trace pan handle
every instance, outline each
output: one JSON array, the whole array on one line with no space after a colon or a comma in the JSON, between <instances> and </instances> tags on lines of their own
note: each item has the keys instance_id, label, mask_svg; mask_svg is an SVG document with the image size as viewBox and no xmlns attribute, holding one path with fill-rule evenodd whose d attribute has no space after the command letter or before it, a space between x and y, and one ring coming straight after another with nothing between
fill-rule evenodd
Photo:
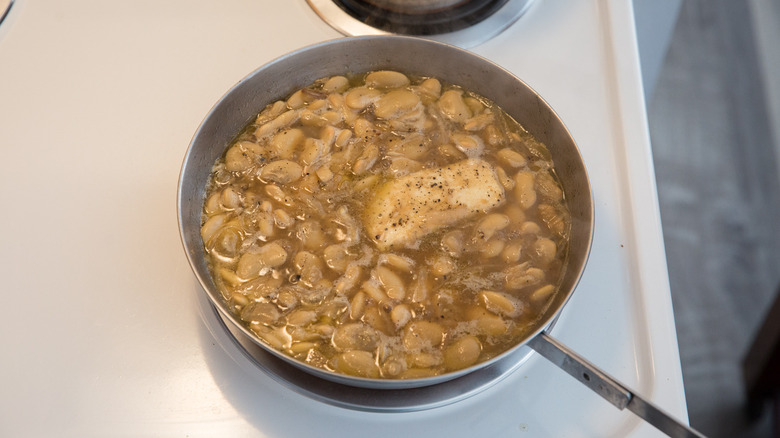
<instances>
[{"instance_id":1,"label":"pan handle","mask_svg":"<svg viewBox=\"0 0 780 438\"><path fill-rule=\"evenodd\" d=\"M627 408L661 431L671 437L705 437L701 433L680 422L658 407L634 393L618 381L576 353L556 339L542 332L529 341L528 345L541 355L585 385L621 410Z\"/></svg>"}]
</instances>

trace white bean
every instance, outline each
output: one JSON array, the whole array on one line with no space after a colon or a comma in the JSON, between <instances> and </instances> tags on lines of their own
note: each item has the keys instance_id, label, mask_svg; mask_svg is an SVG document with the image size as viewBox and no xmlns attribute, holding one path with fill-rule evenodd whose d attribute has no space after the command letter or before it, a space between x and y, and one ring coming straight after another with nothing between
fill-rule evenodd
<instances>
[{"instance_id":1,"label":"white bean","mask_svg":"<svg viewBox=\"0 0 780 438\"><path fill-rule=\"evenodd\" d=\"M245 253L238 261L238 265L236 268L236 273L241 279L247 280L258 277L264 266L260 260L260 256L253 253Z\"/></svg>"},{"instance_id":2,"label":"white bean","mask_svg":"<svg viewBox=\"0 0 780 438\"><path fill-rule=\"evenodd\" d=\"M466 315L469 320L473 321L479 333L489 336L498 336L504 334L508 328L508 323L500 316L489 313L486 309L478 307L473 307L467 310Z\"/></svg>"},{"instance_id":3,"label":"white bean","mask_svg":"<svg viewBox=\"0 0 780 438\"><path fill-rule=\"evenodd\" d=\"M537 289L531 294L530 299L535 302L540 302L548 298L552 295L555 290L554 286L548 284Z\"/></svg>"},{"instance_id":4,"label":"white bean","mask_svg":"<svg viewBox=\"0 0 780 438\"><path fill-rule=\"evenodd\" d=\"M231 146L226 153L225 160L225 170L237 172L243 171L251 167L255 162L255 158L261 154L262 150L258 144L247 141L242 141Z\"/></svg>"},{"instance_id":5,"label":"white bean","mask_svg":"<svg viewBox=\"0 0 780 438\"><path fill-rule=\"evenodd\" d=\"M297 295L292 290L288 289L283 290L279 291L276 301L277 305L283 310L291 309L295 307L299 304L299 300Z\"/></svg>"},{"instance_id":6,"label":"white bean","mask_svg":"<svg viewBox=\"0 0 780 438\"><path fill-rule=\"evenodd\" d=\"M540 264L543 266L549 265L556 257L557 250L557 246L553 240L546 238L539 238L534 244L534 248L536 257Z\"/></svg>"},{"instance_id":7,"label":"white bean","mask_svg":"<svg viewBox=\"0 0 780 438\"><path fill-rule=\"evenodd\" d=\"M425 268L423 268L418 270L416 278L413 281L410 287L411 293L411 301L415 303L421 303L427 301L431 288L430 279Z\"/></svg>"},{"instance_id":8,"label":"white bean","mask_svg":"<svg viewBox=\"0 0 780 438\"><path fill-rule=\"evenodd\" d=\"M357 180L354 184L353 189L354 193L359 193L371 188L376 185L379 181L379 175L370 175Z\"/></svg>"},{"instance_id":9,"label":"white bean","mask_svg":"<svg viewBox=\"0 0 780 438\"><path fill-rule=\"evenodd\" d=\"M339 148L345 147L351 138L353 134L351 130L345 129L339 132L334 142L335 146Z\"/></svg>"},{"instance_id":10,"label":"white bean","mask_svg":"<svg viewBox=\"0 0 780 438\"><path fill-rule=\"evenodd\" d=\"M456 370L465 368L472 365L477 362L482 350L482 345L477 337L471 335L467 335L458 339L444 350L443 357L445 367L450 370Z\"/></svg>"},{"instance_id":11,"label":"white bean","mask_svg":"<svg viewBox=\"0 0 780 438\"><path fill-rule=\"evenodd\" d=\"M375 270L377 277L383 286L388 297L395 300L402 300L406 293L406 288L401 278L394 272L390 269L384 266L378 266Z\"/></svg>"},{"instance_id":12,"label":"white bean","mask_svg":"<svg viewBox=\"0 0 780 438\"><path fill-rule=\"evenodd\" d=\"M474 115L482 113L486 108L482 102L475 98L470 96L463 97L463 99L466 104L471 110Z\"/></svg>"},{"instance_id":13,"label":"white bean","mask_svg":"<svg viewBox=\"0 0 780 438\"><path fill-rule=\"evenodd\" d=\"M274 221L276 226L281 229L286 229L292 226L295 222L295 218L291 216L285 211L281 209L278 209L273 212Z\"/></svg>"},{"instance_id":14,"label":"white bean","mask_svg":"<svg viewBox=\"0 0 780 438\"><path fill-rule=\"evenodd\" d=\"M296 233L296 236L302 244L307 250L316 250L324 246L326 242L326 235L321 225L313 220L309 220L300 224Z\"/></svg>"},{"instance_id":15,"label":"white bean","mask_svg":"<svg viewBox=\"0 0 780 438\"><path fill-rule=\"evenodd\" d=\"M402 73L394 71L385 70L381 71L375 71L368 74L365 79L366 86L378 88L398 88L407 86L410 82L407 76Z\"/></svg>"},{"instance_id":16,"label":"white bean","mask_svg":"<svg viewBox=\"0 0 780 438\"><path fill-rule=\"evenodd\" d=\"M290 348L290 352L294 355L306 353L311 350L318 348L319 344L312 342L294 342Z\"/></svg>"},{"instance_id":17,"label":"white bean","mask_svg":"<svg viewBox=\"0 0 780 438\"><path fill-rule=\"evenodd\" d=\"M328 111L323 113L321 117L326 120L329 125L333 126L341 124L344 119L343 113L335 111Z\"/></svg>"},{"instance_id":18,"label":"white bean","mask_svg":"<svg viewBox=\"0 0 780 438\"><path fill-rule=\"evenodd\" d=\"M484 135L488 143L493 146L497 146L501 144L505 141L505 137L499 130L495 125L492 124L485 127Z\"/></svg>"},{"instance_id":19,"label":"white bean","mask_svg":"<svg viewBox=\"0 0 780 438\"><path fill-rule=\"evenodd\" d=\"M275 322L280 318L281 314L276 306L272 303L252 302L242 309L240 316L243 321L264 324L271 324Z\"/></svg>"},{"instance_id":20,"label":"white bean","mask_svg":"<svg viewBox=\"0 0 780 438\"><path fill-rule=\"evenodd\" d=\"M492 258L498 256L504 249L506 244L503 240L497 239L492 239L484 243L483 243L479 250L481 255L486 258Z\"/></svg>"},{"instance_id":21,"label":"white bean","mask_svg":"<svg viewBox=\"0 0 780 438\"><path fill-rule=\"evenodd\" d=\"M386 313L383 306L374 303L368 306L362 319L366 323L368 324L378 332L384 333L386 335L392 335L395 333L395 329L387 311Z\"/></svg>"},{"instance_id":22,"label":"white bean","mask_svg":"<svg viewBox=\"0 0 780 438\"><path fill-rule=\"evenodd\" d=\"M204 243L208 243L211 239L223 225L228 219L228 214L217 214L208 219L201 227L201 236Z\"/></svg>"},{"instance_id":23,"label":"white bean","mask_svg":"<svg viewBox=\"0 0 780 438\"><path fill-rule=\"evenodd\" d=\"M281 114L288 109L286 102L282 101L277 101L270 105L259 114L255 121L255 124L261 125L273 119Z\"/></svg>"},{"instance_id":24,"label":"white bean","mask_svg":"<svg viewBox=\"0 0 780 438\"><path fill-rule=\"evenodd\" d=\"M296 270L300 275L300 281L308 285L313 285L322 279L322 271L321 262L318 256L308 251L299 251L293 259L293 264Z\"/></svg>"},{"instance_id":25,"label":"white bean","mask_svg":"<svg viewBox=\"0 0 780 438\"><path fill-rule=\"evenodd\" d=\"M316 169L313 173L312 170L318 165L316 164L313 166L309 166L308 171L300 180L297 184L299 190L298 192L299 196L308 198L308 194L314 194L319 192L321 187L320 185L320 181L316 173ZM310 198L306 201L308 205L312 205L312 202L309 202Z\"/></svg>"},{"instance_id":26,"label":"white bean","mask_svg":"<svg viewBox=\"0 0 780 438\"><path fill-rule=\"evenodd\" d=\"M299 90L295 92L288 98L287 103L288 107L293 109L297 109L303 107L306 103L304 99L303 90Z\"/></svg>"},{"instance_id":27,"label":"white bean","mask_svg":"<svg viewBox=\"0 0 780 438\"><path fill-rule=\"evenodd\" d=\"M322 116L307 108L300 111L300 121L301 125L308 127L317 127L322 128L328 126L329 120Z\"/></svg>"},{"instance_id":28,"label":"white bean","mask_svg":"<svg viewBox=\"0 0 780 438\"><path fill-rule=\"evenodd\" d=\"M304 326L309 324L315 321L318 317L318 313L313 310L303 309L299 309L291 312L286 316L287 324L294 326Z\"/></svg>"},{"instance_id":29,"label":"white bean","mask_svg":"<svg viewBox=\"0 0 780 438\"><path fill-rule=\"evenodd\" d=\"M303 168L298 164L289 160L276 160L264 166L261 173L261 177L268 180L281 184L287 184L300 179L303 173Z\"/></svg>"},{"instance_id":30,"label":"white bean","mask_svg":"<svg viewBox=\"0 0 780 438\"><path fill-rule=\"evenodd\" d=\"M442 94L438 102L438 107L446 117L453 121L462 123L472 117L472 111L463 100L462 91L456 90L448 90Z\"/></svg>"},{"instance_id":31,"label":"white bean","mask_svg":"<svg viewBox=\"0 0 780 438\"><path fill-rule=\"evenodd\" d=\"M479 158L483 153L484 147L484 143L478 136L474 135L456 134L451 135L456 148L465 154L468 158Z\"/></svg>"},{"instance_id":32,"label":"white bean","mask_svg":"<svg viewBox=\"0 0 780 438\"><path fill-rule=\"evenodd\" d=\"M383 363L382 368L384 375L391 377L397 377L402 373L407 370L407 364L404 358L400 358L390 357Z\"/></svg>"},{"instance_id":33,"label":"white bean","mask_svg":"<svg viewBox=\"0 0 780 438\"><path fill-rule=\"evenodd\" d=\"M275 268L281 266L286 262L288 254L286 250L278 242L272 242L261 247L256 254L258 262L264 267Z\"/></svg>"},{"instance_id":34,"label":"white bean","mask_svg":"<svg viewBox=\"0 0 780 438\"><path fill-rule=\"evenodd\" d=\"M326 150L330 150L331 147L335 142L338 133L336 128L332 126L326 126L321 129L319 136L319 139L323 141L325 145Z\"/></svg>"},{"instance_id":35,"label":"white bean","mask_svg":"<svg viewBox=\"0 0 780 438\"><path fill-rule=\"evenodd\" d=\"M271 329L262 325L255 324L249 327L261 338L273 348L279 350L283 350L287 348L291 345L292 339L288 333L283 328Z\"/></svg>"},{"instance_id":36,"label":"white bean","mask_svg":"<svg viewBox=\"0 0 780 438\"><path fill-rule=\"evenodd\" d=\"M348 107L357 110L362 110L375 102L382 96L382 92L378 90L366 87L356 87L347 92L345 96L345 102Z\"/></svg>"},{"instance_id":37,"label":"white bean","mask_svg":"<svg viewBox=\"0 0 780 438\"><path fill-rule=\"evenodd\" d=\"M438 348L444 337L444 329L440 324L433 322L420 320L410 322L405 328L402 337L404 347L410 350L418 350L423 349Z\"/></svg>"},{"instance_id":38,"label":"white bean","mask_svg":"<svg viewBox=\"0 0 780 438\"><path fill-rule=\"evenodd\" d=\"M520 308L520 304L515 298L503 293L485 290L485 291L480 292L479 297L480 301L485 305L486 309L494 313L511 317L516 316Z\"/></svg>"},{"instance_id":39,"label":"white bean","mask_svg":"<svg viewBox=\"0 0 780 438\"><path fill-rule=\"evenodd\" d=\"M237 255L242 242L242 235L235 227L227 226L220 230L214 240L213 251L223 257L232 259Z\"/></svg>"},{"instance_id":40,"label":"white bean","mask_svg":"<svg viewBox=\"0 0 780 438\"><path fill-rule=\"evenodd\" d=\"M328 166L322 166L315 171L315 174L320 182L326 183L332 180L334 176L334 174Z\"/></svg>"},{"instance_id":41,"label":"white bean","mask_svg":"<svg viewBox=\"0 0 780 438\"><path fill-rule=\"evenodd\" d=\"M366 145L363 152L360 156L355 162L352 168L353 172L357 175L360 175L370 170L377 161L379 157L379 150L377 145L371 143Z\"/></svg>"},{"instance_id":42,"label":"white bean","mask_svg":"<svg viewBox=\"0 0 780 438\"><path fill-rule=\"evenodd\" d=\"M454 271L456 267L455 261L449 257L445 256L439 256L434 259L431 267L431 271L435 276L440 277L445 276L450 273Z\"/></svg>"},{"instance_id":43,"label":"white bean","mask_svg":"<svg viewBox=\"0 0 780 438\"><path fill-rule=\"evenodd\" d=\"M204 210L206 214L210 216L215 214L221 211L221 192L213 192L208 198L204 205Z\"/></svg>"},{"instance_id":44,"label":"white bean","mask_svg":"<svg viewBox=\"0 0 780 438\"><path fill-rule=\"evenodd\" d=\"M389 172L396 177L398 177L406 175L422 170L424 166L420 162L403 157L393 157L390 165L388 168Z\"/></svg>"},{"instance_id":45,"label":"white bean","mask_svg":"<svg viewBox=\"0 0 780 438\"><path fill-rule=\"evenodd\" d=\"M445 234L442 238L441 246L450 256L455 257L460 256L464 249L464 238L462 230L454 230Z\"/></svg>"},{"instance_id":46,"label":"white bean","mask_svg":"<svg viewBox=\"0 0 780 438\"><path fill-rule=\"evenodd\" d=\"M306 138L304 141L302 150L299 156L299 160L306 165L310 165L318 160L329 151L326 145L322 140L313 138Z\"/></svg>"},{"instance_id":47,"label":"white bean","mask_svg":"<svg viewBox=\"0 0 780 438\"><path fill-rule=\"evenodd\" d=\"M480 114L469 119L465 123L463 128L467 131L479 131L485 128L494 121L494 115L490 112L485 112L487 113Z\"/></svg>"},{"instance_id":48,"label":"white bean","mask_svg":"<svg viewBox=\"0 0 780 438\"><path fill-rule=\"evenodd\" d=\"M275 155L283 159L292 159L299 145L305 140L305 135L302 130L295 128L282 131L273 137L269 144L271 152Z\"/></svg>"},{"instance_id":49,"label":"white bean","mask_svg":"<svg viewBox=\"0 0 780 438\"><path fill-rule=\"evenodd\" d=\"M515 204L509 204L504 211L506 215L510 218L511 222L517 226L523 223L526 219L526 215L523 209L519 206Z\"/></svg>"},{"instance_id":50,"label":"white bean","mask_svg":"<svg viewBox=\"0 0 780 438\"><path fill-rule=\"evenodd\" d=\"M396 254L384 254L379 257L378 264L383 264L385 263L401 271L411 273L414 266L414 261L406 257L400 256Z\"/></svg>"},{"instance_id":51,"label":"white bean","mask_svg":"<svg viewBox=\"0 0 780 438\"><path fill-rule=\"evenodd\" d=\"M501 253L502 260L507 264L516 263L521 258L523 246L521 240L515 240L510 242L506 245Z\"/></svg>"},{"instance_id":52,"label":"white bean","mask_svg":"<svg viewBox=\"0 0 780 438\"><path fill-rule=\"evenodd\" d=\"M341 245L329 245L323 249L323 258L327 266L339 273L344 273L347 267L349 260L345 246Z\"/></svg>"},{"instance_id":53,"label":"white bean","mask_svg":"<svg viewBox=\"0 0 780 438\"><path fill-rule=\"evenodd\" d=\"M420 134L412 134L401 141L391 148L395 154L414 160L421 160L428 152L428 142L424 136Z\"/></svg>"},{"instance_id":54,"label":"white bean","mask_svg":"<svg viewBox=\"0 0 780 438\"><path fill-rule=\"evenodd\" d=\"M221 268L217 270L219 275L225 282L234 287L239 285L244 282L234 271L226 268ZM243 294L239 293L235 293L232 295L239 295L245 298ZM241 302L241 308L248 303Z\"/></svg>"},{"instance_id":55,"label":"white bean","mask_svg":"<svg viewBox=\"0 0 780 438\"><path fill-rule=\"evenodd\" d=\"M509 177L504 169L497 165L495 169L498 179L504 188L504 189L508 191L513 189L515 184L513 179Z\"/></svg>"},{"instance_id":56,"label":"white bean","mask_svg":"<svg viewBox=\"0 0 780 438\"><path fill-rule=\"evenodd\" d=\"M274 225L275 221L272 213L264 211L256 215L256 224L258 229L258 233L263 237L266 238L274 235Z\"/></svg>"},{"instance_id":57,"label":"white bean","mask_svg":"<svg viewBox=\"0 0 780 438\"><path fill-rule=\"evenodd\" d=\"M233 292L230 297L229 304L233 310L239 311L250 303L249 299L243 294L239 292ZM231 272L229 271L225 269L225 271Z\"/></svg>"},{"instance_id":58,"label":"white bean","mask_svg":"<svg viewBox=\"0 0 780 438\"><path fill-rule=\"evenodd\" d=\"M274 119L258 127L255 131L255 136L258 138L264 138L274 134L280 130L290 126L298 120L300 116L300 112L295 110L290 110L283 113Z\"/></svg>"},{"instance_id":59,"label":"white bean","mask_svg":"<svg viewBox=\"0 0 780 438\"><path fill-rule=\"evenodd\" d=\"M360 350L369 351L374 350L379 340L379 335L375 329L364 323L359 322L344 324L336 328L333 334L332 341L333 346L339 350Z\"/></svg>"},{"instance_id":60,"label":"white bean","mask_svg":"<svg viewBox=\"0 0 780 438\"><path fill-rule=\"evenodd\" d=\"M265 186L265 192L272 198L278 202L283 204L287 206L292 206L294 202L292 198L285 194L285 192L278 186L272 184Z\"/></svg>"},{"instance_id":61,"label":"white bean","mask_svg":"<svg viewBox=\"0 0 780 438\"><path fill-rule=\"evenodd\" d=\"M442 144L438 146L437 150L439 154L449 159L460 160L466 157L464 153L452 144L446 143L448 144Z\"/></svg>"},{"instance_id":62,"label":"white bean","mask_svg":"<svg viewBox=\"0 0 780 438\"><path fill-rule=\"evenodd\" d=\"M361 278L362 270L360 266L356 264L352 264L347 267L343 276L336 281L334 289L337 294L346 294L356 287Z\"/></svg>"},{"instance_id":63,"label":"white bean","mask_svg":"<svg viewBox=\"0 0 780 438\"><path fill-rule=\"evenodd\" d=\"M535 178L533 173L529 171L520 171L514 176L515 184L514 194L521 207L526 210L535 204L537 197L535 189Z\"/></svg>"},{"instance_id":64,"label":"white bean","mask_svg":"<svg viewBox=\"0 0 780 438\"><path fill-rule=\"evenodd\" d=\"M544 280L545 276L544 271L538 268L530 268L522 264L520 265L516 265L505 269L505 284L508 289L520 289L537 284Z\"/></svg>"},{"instance_id":65,"label":"white bean","mask_svg":"<svg viewBox=\"0 0 780 438\"><path fill-rule=\"evenodd\" d=\"M362 316L364 312L366 305L367 295L362 291L358 291L353 297L350 303L349 315L351 320L359 320Z\"/></svg>"},{"instance_id":66,"label":"white bean","mask_svg":"<svg viewBox=\"0 0 780 438\"><path fill-rule=\"evenodd\" d=\"M399 304L394 307L390 312L390 316L397 329L403 328L407 323L411 320L412 316L411 308L406 304Z\"/></svg>"},{"instance_id":67,"label":"white bean","mask_svg":"<svg viewBox=\"0 0 780 438\"><path fill-rule=\"evenodd\" d=\"M240 206L240 197L238 192L232 187L226 187L222 192L220 200L222 207L226 210L234 210Z\"/></svg>"},{"instance_id":68,"label":"white bean","mask_svg":"<svg viewBox=\"0 0 780 438\"><path fill-rule=\"evenodd\" d=\"M413 352L407 355L407 360L412 367L421 368L432 368L438 366L443 362L443 358L439 351L434 352Z\"/></svg>"},{"instance_id":69,"label":"white bean","mask_svg":"<svg viewBox=\"0 0 780 438\"><path fill-rule=\"evenodd\" d=\"M333 76L326 81L323 85L322 90L327 93L340 93L346 90L349 86L349 82L347 78L343 76Z\"/></svg>"},{"instance_id":70,"label":"white bean","mask_svg":"<svg viewBox=\"0 0 780 438\"><path fill-rule=\"evenodd\" d=\"M512 149L508 148L505 148L497 152L497 156L500 161L507 165L514 168L518 168L523 166L527 163L527 159L520 153Z\"/></svg>"},{"instance_id":71,"label":"white bean","mask_svg":"<svg viewBox=\"0 0 780 438\"><path fill-rule=\"evenodd\" d=\"M318 114L322 113L326 108L328 104L327 100L319 97L317 93L310 92L311 98L315 99L308 104L307 109L314 112Z\"/></svg>"},{"instance_id":72,"label":"white bean","mask_svg":"<svg viewBox=\"0 0 780 438\"><path fill-rule=\"evenodd\" d=\"M393 90L382 96L374 102L374 114L381 119L391 119L399 116L412 110L420 104L420 98L412 92L407 90Z\"/></svg>"},{"instance_id":73,"label":"white bean","mask_svg":"<svg viewBox=\"0 0 780 438\"><path fill-rule=\"evenodd\" d=\"M505 229L510 223L510 218L506 215L499 213L493 213L488 215L480 221L476 228L476 238L482 241L486 241L493 237L496 232Z\"/></svg>"},{"instance_id":74,"label":"white bean","mask_svg":"<svg viewBox=\"0 0 780 438\"><path fill-rule=\"evenodd\" d=\"M419 89L430 95L430 96L438 98L441 94L441 85L440 81L434 78L430 78L425 80L420 84Z\"/></svg>"},{"instance_id":75,"label":"white bean","mask_svg":"<svg viewBox=\"0 0 780 438\"><path fill-rule=\"evenodd\" d=\"M368 351L352 350L339 354L334 360L336 370L342 373L355 376L369 378L377 378L380 376L379 369L372 354Z\"/></svg>"},{"instance_id":76,"label":"white bean","mask_svg":"<svg viewBox=\"0 0 780 438\"><path fill-rule=\"evenodd\" d=\"M524 235L537 235L541 232L541 228L536 222L530 221L526 221L521 224L519 229L520 233Z\"/></svg>"},{"instance_id":77,"label":"white bean","mask_svg":"<svg viewBox=\"0 0 780 438\"><path fill-rule=\"evenodd\" d=\"M368 296L378 303L385 302L388 298L384 291L379 287L375 281L370 280L365 282L361 286L361 290L365 292Z\"/></svg>"}]
</instances>

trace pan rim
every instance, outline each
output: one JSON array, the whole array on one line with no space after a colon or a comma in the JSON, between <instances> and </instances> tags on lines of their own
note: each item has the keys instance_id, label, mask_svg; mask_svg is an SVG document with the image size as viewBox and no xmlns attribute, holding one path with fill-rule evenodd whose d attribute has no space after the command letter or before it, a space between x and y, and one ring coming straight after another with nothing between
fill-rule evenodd
<instances>
[{"instance_id":1,"label":"pan rim","mask_svg":"<svg viewBox=\"0 0 780 438\"><path fill-rule=\"evenodd\" d=\"M454 379L501 360L526 345L528 341L551 326L568 302L580 281L589 257L593 240L595 211L590 183L581 153L571 133L556 112L540 95L521 79L504 68L477 54L444 43L406 36L382 35L339 38L310 45L283 55L255 69L235 84L213 105L193 135L182 163L177 190L177 213L180 237L189 263L201 287L217 310L246 336L265 350L296 367L325 379L352 386L379 389L401 389L432 385ZM375 379L341 374L314 367L291 357L267 345L256 335L246 328L226 306L219 293L212 290L211 282L197 266L198 249L191 246L191 230L185 229L187 220L184 216L183 202L187 185L188 170L193 160L193 153L199 141L210 128L211 121L219 117L218 111L233 104L231 100L252 80L263 73L312 53L338 45L361 44L369 46L390 41L394 44L425 47L430 50L443 51L470 58L496 74L502 74L520 86L538 100L538 104L548 112L553 121L558 123L560 132L571 142L570 152L577 155L571 160L580 163L584 181L587 209L581 213L588 226L584 231L583 254L578 261L577 271L566 291L558 290L553 311L546 311L540 318L541 322L522 340L509 349L490 359L463 369L431 377L404 380L392 379ZM567 271L571 268L567 259ZM287 88L296 88L294 83ZM567 272L560 275L572 275Z\"/></svg>"}]
</instances>

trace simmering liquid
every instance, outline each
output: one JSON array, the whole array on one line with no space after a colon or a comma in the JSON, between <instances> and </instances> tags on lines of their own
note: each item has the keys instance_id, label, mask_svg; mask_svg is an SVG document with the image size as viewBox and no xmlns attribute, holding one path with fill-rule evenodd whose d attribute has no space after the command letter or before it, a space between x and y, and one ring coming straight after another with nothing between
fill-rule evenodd
<instances>
[{"instance_id":1,"label":"simmering liquid","mask_svg":"<svg viewBox=\"0 0 780 438\"><path fill-rule=\"evenodd\" d=\"M433 78L410 77L399 72L380 71L357 75L326 77L265 108L236 139L213 168L204 205L201 233L215 283L232 311L266 344L312 366L360 377L396 379L426 377L465 368L501 354L524 338L557 292L567 253L570 216L547 149L497 106L481 96Z\"/></svg>"}]
</instances>

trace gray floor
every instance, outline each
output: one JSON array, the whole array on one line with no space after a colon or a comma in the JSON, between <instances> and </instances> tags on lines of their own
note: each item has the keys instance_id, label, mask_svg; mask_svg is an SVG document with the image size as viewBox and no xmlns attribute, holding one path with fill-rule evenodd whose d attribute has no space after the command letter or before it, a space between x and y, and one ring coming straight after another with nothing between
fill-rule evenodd
<instances>
[{"instance_id":1,"label":"gray floor","mask_svg":"<svg viewBox=\"0 0 780 438\"><path fill-rule=\"evenodd\" d=\"M744 414L740 362L780 283L780 192L772 127L767 109L766 80L777 80L763 77L754 35L749 2L736 0L684 0L668 53L649 101L648 108L670 278L690 420L693 426L711 437L750 437L769 436L771 427L767 415L756 423L749 423Z\"/></svg>"}]
</instances>

